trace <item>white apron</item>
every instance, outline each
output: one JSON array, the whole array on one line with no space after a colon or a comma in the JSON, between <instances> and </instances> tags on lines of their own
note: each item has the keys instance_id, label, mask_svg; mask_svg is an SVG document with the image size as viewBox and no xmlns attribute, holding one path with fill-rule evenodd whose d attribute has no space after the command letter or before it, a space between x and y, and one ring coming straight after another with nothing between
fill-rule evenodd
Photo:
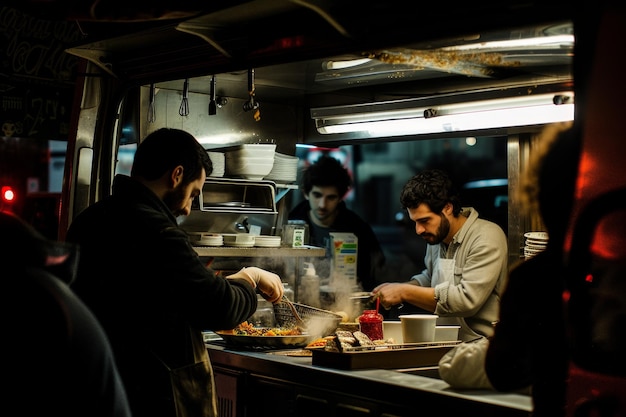
<instances>
[{"instance_id":1,"label":"white apron","mask_svg":"<svg viewBox=\"0 0 626 417\"><path fill-rule=\"evenodd\" d=\"M440 256L436 259L433 271L431 283L433 288L442 283L449 282L451 286L456 285L454 277L455 263L455 259L458 247L456 247L452 259L447 259ZM459 336L461 340L466 341L481 337L483 337L471 329L463 317L439 317L437 320L437 325L460 325L460 329ZM447 250L451 250L450 246Z\"/></svg>"}]
</instances>

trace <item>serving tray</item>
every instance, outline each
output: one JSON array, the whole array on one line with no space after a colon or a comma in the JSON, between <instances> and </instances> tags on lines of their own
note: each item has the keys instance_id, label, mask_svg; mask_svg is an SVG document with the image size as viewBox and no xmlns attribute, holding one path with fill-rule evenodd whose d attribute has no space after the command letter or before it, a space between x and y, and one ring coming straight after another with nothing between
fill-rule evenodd
<instances>
[{"instance_id":1,"label":"serving tray","mask_svg":"<svg viewBox=\"0 0 626 417\"><path fill-rule=\"evenodd\" d=\"M312 365L348 370L374 368L381 369L392 369L437 366L440 359L451 349L461 342L455 342L435 343L425 344L408 344L383 346L365 350L356 349L342 352L328 351L322 348L312 350Z\"/></svg>"}]
</instances>

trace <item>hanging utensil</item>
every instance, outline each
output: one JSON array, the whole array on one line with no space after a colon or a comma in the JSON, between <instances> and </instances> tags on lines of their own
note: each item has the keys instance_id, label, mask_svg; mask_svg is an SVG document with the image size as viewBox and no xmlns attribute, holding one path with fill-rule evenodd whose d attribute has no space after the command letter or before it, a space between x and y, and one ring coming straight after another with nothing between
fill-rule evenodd
<instances>
[{"instance_id":1,"label":"hanging utensil","mask_svg":"<svg viewBox=\"0 0 626 417\"><path fill-rule=\"evenodd\" d=\"M243 104L243 110L247 112L248 111L255 110L254 117L255 121L260 121L260 104L255 98L255 86L254 82L255 70L251 68L248 71L248 86L249 100Z\"/></svg>"},{"instance_id":2,"label":"hanging utensil","mask_svg":"<svg viewBox=\"0 0 626 417\"><path fill-rule=\"evenodd\" d=\"M189 114L188 94L189 92L189 79L185 79L184 84L183 91L183 95L181 104L179 108L179 115L182 116L188 116Z\"/></svg>"},{"instance_id":3,"label":"hanging utensil","mask_svg":"<svg viewBox=\"0 0 626 417\"><path fill-rule=\"evenodd\" d=\"M150 85L149 96L149 105L148 110L147 119L149 123L154 123L156 119L155 104L155 94L156 88L154 83Z\"/></svg>"},{"instance_id":4,"label":"hanging utensil","mask_svg":"<svg viewBox=\"0 0 626 417\"><path fill-rule=\"evenodd\" d=\"M210 86L210 100L208 110L208 114L211 115L216 115L217 111L216 92L216 84L215 75L213 75L211 79Z\"/></svg>"}]
</instances>

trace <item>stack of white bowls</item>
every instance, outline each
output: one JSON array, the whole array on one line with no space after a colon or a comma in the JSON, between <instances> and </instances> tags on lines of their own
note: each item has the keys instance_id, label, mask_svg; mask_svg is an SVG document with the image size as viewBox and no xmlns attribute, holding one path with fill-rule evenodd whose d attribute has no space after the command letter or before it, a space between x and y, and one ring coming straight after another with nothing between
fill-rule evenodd
<instances>
[{"instance_id":1,"label":"stack of white bowls","mask_svg":"<svg viewBox=\"0 0 626 417\"><path fill-rule=\"evenodd\" d=\"M275 144L245 144L237 147L233 150L226 152L226 174L230 177L241 177L253 180L261 180L271 172L274 164Z\"/></svg>"},{"instance_id":2,"label":"stack of white bowls","mask_svg":"<svg viewBox=\"0 0 626 417\"><path fill-rule=\"evenodd\" d=\"M255 236L255 241L254 246L261 247L280 247L281 245L281 237L279 236L257 235L259 236Z\"/></svg>"},{"instance_id":3,"label":"stack of white bowls","mask_svg":"<svg viewBox=\"0 0 626 417\"><path fill-rule=\"evenodd\" d=\"M221 152L207 151L213 165L213 172L208 176L213 177L223 177L225 173L225 155Z\"/></svg>"},{"instance_id":4,"label":"stack of white bowls","mask_svg":"<svg viewBox=\"0 0 626 417\"><path fill-rule=\"evenodd\" d=\"M524 234L525 239L524 253L524 257L528 259L532 257L545 250L547 246L548 240L548 233L544 231L536 231L534 232L528 232Z\"/></svg>"},{"instance_id":5,"label":"stack of white bowls","mask_svg":"<svg viewBox=\"0 0 626 417\"><path fill-rule=\"evenodd\" d=\"M296 181L299 157L287 155L276 152L274 156L274 164L272 170L265 178L266 179L281 183L292 183Z\"/></svg>"}]
</instances>

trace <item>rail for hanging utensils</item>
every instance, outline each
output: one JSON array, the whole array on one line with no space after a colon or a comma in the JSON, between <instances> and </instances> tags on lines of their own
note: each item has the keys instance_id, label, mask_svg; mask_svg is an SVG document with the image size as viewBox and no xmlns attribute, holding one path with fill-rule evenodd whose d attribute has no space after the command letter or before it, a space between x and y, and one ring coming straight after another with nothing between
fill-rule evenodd
<instances>
[{"instance_id":1,"label":"rail for hanging utensils","mask_svg":"<svg viewBox=\"0 0 626 417\"><path fill-rule=\"evenodd\" d=\"M188 101L189 87L189 79L185 79L183 88L182 99L181 104L179 108L179 115L182 116L188 116L189 114L189 105Z\"/></svg>"}]
</instances>

